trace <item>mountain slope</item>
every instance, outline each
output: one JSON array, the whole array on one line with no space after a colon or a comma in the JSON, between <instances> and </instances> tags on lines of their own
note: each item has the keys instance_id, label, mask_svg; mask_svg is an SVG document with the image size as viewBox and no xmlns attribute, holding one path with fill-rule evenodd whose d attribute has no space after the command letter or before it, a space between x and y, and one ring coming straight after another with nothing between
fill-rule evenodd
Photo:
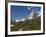
<instances>
[{"instance_id":1,"label":"mountain slope","mask_svg":"<svg viewBox=\"0 0 46 37\"><path fill-rule=\"evenodd\" d=\"M40 17L30 20L23 21L15 23L15 24L12 28L11 26L11 31L17 31L22 28L22 31L34 30L40 30L41 28L41 17L39 16Z\"/></svg>"}]
</instances>

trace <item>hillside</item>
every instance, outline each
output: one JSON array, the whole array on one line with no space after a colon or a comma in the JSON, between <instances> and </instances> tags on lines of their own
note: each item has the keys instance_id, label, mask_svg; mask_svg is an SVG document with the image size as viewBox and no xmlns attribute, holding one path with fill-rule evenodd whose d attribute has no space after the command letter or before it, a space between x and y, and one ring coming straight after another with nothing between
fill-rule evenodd
<instances>
[{"instance_id":1,"label":"hillside","mask_svg":"<svg viewBox=\"0 0 46 37\"><path fill-rule=\"evenodd\" d=\"M41 18L39 17L31 20L27 20L23 22L24 21L19 22L15 22L13 27L11 27L11 31L17 31L22 28L22 31L34 30L40 30L41 28L41 20L40 22Z\"/></svg>"}]
</instances>

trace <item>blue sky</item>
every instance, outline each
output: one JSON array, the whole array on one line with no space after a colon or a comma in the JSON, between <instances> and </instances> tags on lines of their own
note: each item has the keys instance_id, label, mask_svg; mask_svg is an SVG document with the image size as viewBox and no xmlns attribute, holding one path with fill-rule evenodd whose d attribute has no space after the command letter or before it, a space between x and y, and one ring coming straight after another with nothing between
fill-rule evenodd
<instances>
[{"instance_id":1,"label":"blue sky","mask_svg":"<svg viewBox=\"0 0 46 37\"><path fill-rule=\"evenodd\" d=\"M35 14L37 11L40 11L41 7L32 6L34 7L28 6L20 6L12 5L11 8L11 19L14 20L25 18L27 16L34 10ZM37 15L37 14L36 13L36 15Z\"/></svg>"}]
</instances>

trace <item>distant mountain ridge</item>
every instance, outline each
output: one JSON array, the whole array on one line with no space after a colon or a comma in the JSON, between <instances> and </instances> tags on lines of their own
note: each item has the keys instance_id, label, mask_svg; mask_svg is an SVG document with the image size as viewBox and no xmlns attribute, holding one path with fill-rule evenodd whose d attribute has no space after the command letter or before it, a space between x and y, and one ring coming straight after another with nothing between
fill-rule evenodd
<instances>
[{"instance_id":1,"label":"distant mountain ridge","mask_svg":"<svg viewBox=\"0 0 46 37\"><path fill-rule=\"evenodd\" d=\"M41 28L41 16L38 17L34 19L30 20L23 21L17 22L16 22L12 28L11 26L11 31L19 31L17 30L22 29L22 31L34 30L40 30Z\"/></svg>"}]
</instances>

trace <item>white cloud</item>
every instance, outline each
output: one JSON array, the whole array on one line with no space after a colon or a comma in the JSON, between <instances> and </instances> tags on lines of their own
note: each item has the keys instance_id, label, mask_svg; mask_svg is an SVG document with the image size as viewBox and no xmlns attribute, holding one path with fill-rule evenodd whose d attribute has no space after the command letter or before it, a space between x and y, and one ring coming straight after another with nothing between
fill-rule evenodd
<instances>
[{"instance_id":1,"label":"white cloud","mask_svg":"<svg viewBox=\"0 0 46 37\"><path fill-rule=\"evenodd\" d=\"M19 22L19 20L16 20L16 22Z\"/></svg>"},{"instance_id":2,"label":"white cloud","mask_svg":"<svg viewBox=\"0 0 46 37\"><path fill-rule=\"evenodd\" d=\"M16 22L25 21L25 19L19 19L21 20L16 20Z\"/></svg>"},{"instance_id":3,"label":"white cloud","mask_svg":"<svg viewBox=\"0 0 46 37\"><path fill-rule=\"evenodd\" d=\"M30 10L30 7L27 7L28 10Z\"/></svg>"},{"instance_id":4,"label":"white cloud","mask_svg":"<svg viewBox=\"0 0 46 37\"><path fill-rule=\"evenodd\" d=\"M22 19L22 21L25 21L25 19Z\"/></svg>"},{"instance_id":5,"label":"white cloud","mask_svg":"<svg viewBox=\"0 0 46 37\"><path fill-rule=\"evenodd\" d=\"M31 17L28 18L29 20L33 18Z\"/></svg>"},{"instance_id":6,"label":"white cloud","mask_svg":"<svg viewBox=\"0 0 46 37\"><path fill-rule=\"evenodd\" d=\"M28 17L30 18L31 17L34 15L34 11L32 11L29 15Z\"/></svg>"}]
</instances>

